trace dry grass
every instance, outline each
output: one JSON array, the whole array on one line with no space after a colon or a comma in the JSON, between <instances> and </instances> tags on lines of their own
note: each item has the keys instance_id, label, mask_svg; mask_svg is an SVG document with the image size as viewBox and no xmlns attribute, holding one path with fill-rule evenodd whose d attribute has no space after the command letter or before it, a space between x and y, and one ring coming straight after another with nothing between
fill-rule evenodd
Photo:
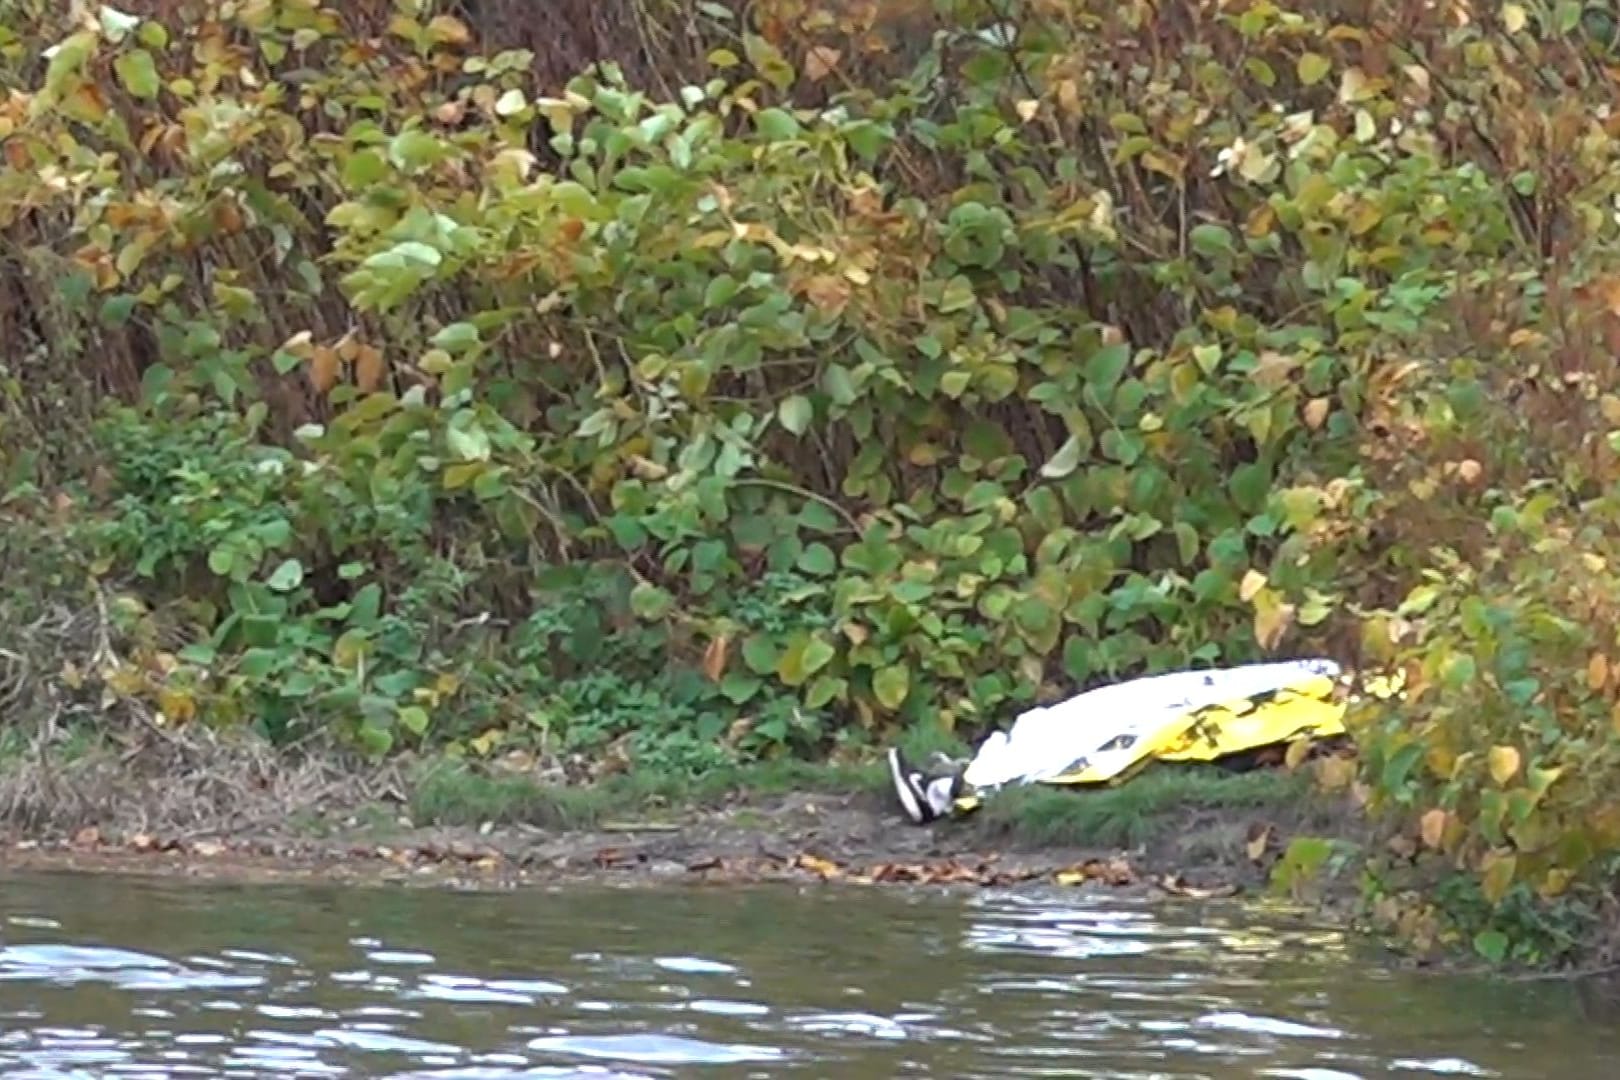
<instances>
[{"instance_id":1,"label":"dry grass","mask_svg":"<svg viewBox=\"0 0 1620 1080\"><path fill-rule=\"evenodd\" d=\"M124 665L120 639L103 595L96 591L81 602L35 596L26 614L17 602L0 602L0 626L12 628L0 638L0 827L31 835L61 834L90 826L126 833L159 833L172 838L271 830L297 815L341 809L402 795L396 767L371 765L319 735L299 746L277 748L250 731L219 732L197 723L178 726L163 723L140 698L113 693L108 679Z\"/></svg>"}]
</instances>

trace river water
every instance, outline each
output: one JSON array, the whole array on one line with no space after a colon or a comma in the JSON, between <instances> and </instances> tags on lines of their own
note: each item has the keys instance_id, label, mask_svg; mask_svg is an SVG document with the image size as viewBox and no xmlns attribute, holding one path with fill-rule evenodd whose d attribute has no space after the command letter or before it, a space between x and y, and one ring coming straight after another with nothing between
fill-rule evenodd
<instances>
[{"instance_id":1,"label":"river water","mask_svg":"<svg viewBox=\"0 0 1620 1080\"><path fill-rule=\"evenodd\" d=\"M1611 1077L1620 1051L1620 1027L1564 985L1394 972L1338 933L1237 904L1136 904L1102 892L997 893L845 888L581 888L496 894L383 888L225 885L69 875L0 876L0 1075L19 1077L774 1077L1279 1077L1306 1080L1388 1076Z\"/></svg>"}]
</instances>

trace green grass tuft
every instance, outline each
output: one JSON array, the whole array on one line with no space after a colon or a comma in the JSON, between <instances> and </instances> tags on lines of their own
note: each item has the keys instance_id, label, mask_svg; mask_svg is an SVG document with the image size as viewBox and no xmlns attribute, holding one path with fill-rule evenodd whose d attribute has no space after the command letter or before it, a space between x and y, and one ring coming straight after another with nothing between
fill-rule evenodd
<instances>
[{"instance_id":1,"label":"green grass tuft","mask_svg":"<svg viewBox=\"0 0 1620 1080\"><path fill-rule=\"evenodd\" d=\"M863 794L884 791L888 780L882 764L855 766L824 765L790 759L712 771L699 775L645 771L613 776L589 786L546 785L528 776L491 773L459 761L447 760L428 764L415 778L409 798L409 816L418 825L529 824L558 829L589 829L607 820L632 819L662 810L709 806L735 796L766 796L805 792L828 794Z\"/></svg>"},{"instance_id":2,"label":"green grass tuft","mask_svg":"<svg viewBox=\"0 0 1620 1080\"><path fill-rule=\"evenodd\" d=\"M1213 811L1242 811L1296 805L1310 796L1307 777L1277 769L1260 769L1243 773L1231 773L1206 766L1184 768L1160 766L1151 768L1116 787L1073 788L1033 785L1010 788L989 797L975 818L976 827L993 836L1037 846L1133 847L1187 825L1189 813Z\"/></svg>"}]
</instances>

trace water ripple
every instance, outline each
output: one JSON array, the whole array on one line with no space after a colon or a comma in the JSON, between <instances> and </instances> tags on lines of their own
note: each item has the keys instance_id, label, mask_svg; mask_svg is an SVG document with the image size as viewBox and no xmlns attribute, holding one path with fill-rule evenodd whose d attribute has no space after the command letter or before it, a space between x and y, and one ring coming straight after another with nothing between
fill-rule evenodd
<instances>
[{"instance_id":1,"label":"water ripple","mask_svg":"<svg viewBox=\"0 0 1620 1080\"><path fill-rule=\"evenodd\" d=\"M573 1077L644 1080L696 1068L737 1076L858 1075L1193 1077L1258 1076L1297 1080L1340 1080L1396 1074L1484 1077L1606 1075L1620 1035L1579 1021L1569 998L1474 980L1406 977L1358 962L1340 934L1229 904L1162 908L1065 891L1042 894L771 890L553 893L499 897L285 888L251 892L87 878L66 889L48 879L20 879L0 895L0 1072L9 1077L390 1075L455 1080Z\"/></svg>"}]
</instances>

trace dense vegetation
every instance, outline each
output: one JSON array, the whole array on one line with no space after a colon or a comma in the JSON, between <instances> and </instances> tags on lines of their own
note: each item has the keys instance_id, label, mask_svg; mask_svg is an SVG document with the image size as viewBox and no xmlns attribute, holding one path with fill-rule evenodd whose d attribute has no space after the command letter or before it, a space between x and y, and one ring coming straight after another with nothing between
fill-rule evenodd
<instances>
[{"instance_id":1,"label":"dense vegetation","mask_svg":"<svg viewBox=\"0 0 1620 1080\"><path fill-rule=\"evenodd\" d=\"M1463 928L1489 956L1517 947L1501 919L1602 885L1620 846L1620 644L1616 632L1620 169L1610 15L1575 3L1174 3L1013 0L635 5L638 84L588 55L564 87L470 12L415 0L172 0L117 8L21 0L0 14L0 562L0 617L40 654L8 647L14 670L50 671L51 693L12 694L8 725L39 708L132 711L168 724L250 725L283 744L320 732L377 754L407 745L595 770L624 766L693 772L758 758L852 756L904 730L970 736L1035 699L1146 670L1324 650L1357 667L1402 666L1410 699L1358 711L1359 775L1324 770L1390 824L1398 857L1371 884L1415 938ZM88 627L96 645L82 670L41 627ZM1440 913L1399 890L1441 877L1459 899Z\"/></svg>"}]
</instances>

